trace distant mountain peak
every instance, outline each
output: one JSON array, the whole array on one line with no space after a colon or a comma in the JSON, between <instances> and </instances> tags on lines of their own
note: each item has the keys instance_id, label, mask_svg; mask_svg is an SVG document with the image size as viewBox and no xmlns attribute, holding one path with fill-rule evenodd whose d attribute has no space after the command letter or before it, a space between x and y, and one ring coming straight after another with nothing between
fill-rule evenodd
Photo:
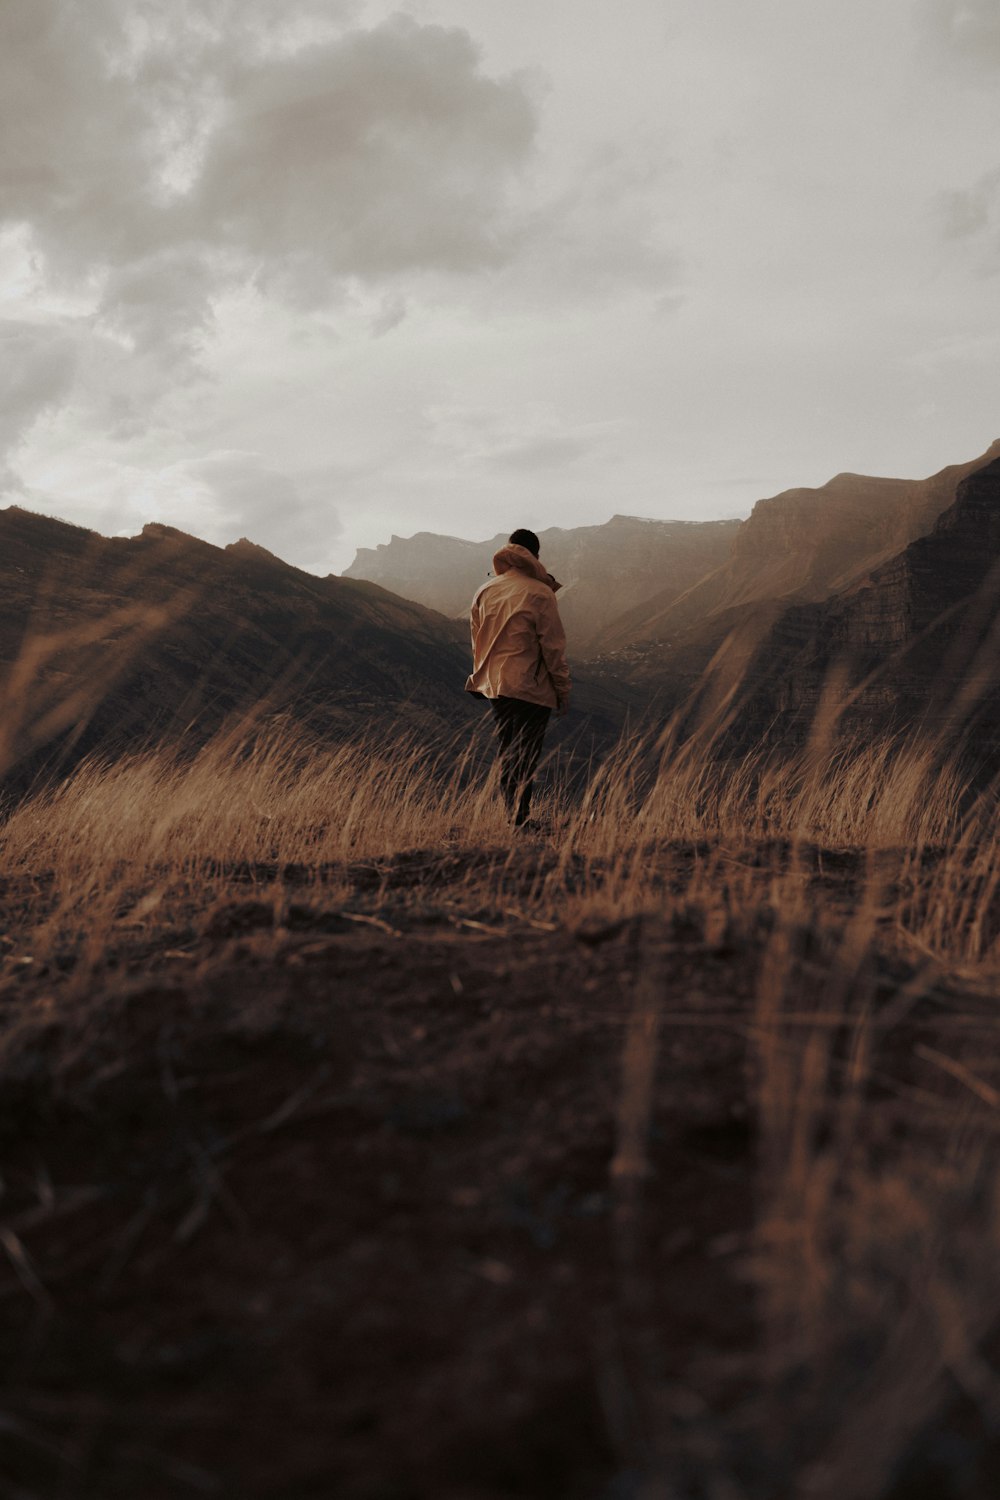
<instances>
[{"instance_id":1,"label":"distant mountain peak","mask_svg":"<svg viewBox=\"0 0 1000 1500\"><path fill-rule=\"evenodd\" d=\"M147 522L142 528L140 536L148 540L168 540L205 546L211 545L192 535L172 526L157 522Z\"/></svg>"},{"instance_id":2,"label":"distant mountain peak","mask_svg":"<svg viewBox=\"0 0 1000 1500\"><path fill-rule=\"evenodd\" d=\"M241 537L237 541L227 544L223 550L228 554L237 558L255 559L281 565L285 567L290 566L275 553L245 537Z\"/></svg>"}]
</instances>

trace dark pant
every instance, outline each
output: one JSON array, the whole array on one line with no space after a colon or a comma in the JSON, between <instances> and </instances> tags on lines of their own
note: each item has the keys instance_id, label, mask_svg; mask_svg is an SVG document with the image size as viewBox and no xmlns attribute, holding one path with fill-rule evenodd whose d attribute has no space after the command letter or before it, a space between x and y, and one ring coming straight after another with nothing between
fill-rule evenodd
<instances>
[{"instance_id":1,"label":"dark pant","mask_svg":"<svg viewBox=\"0 0 1000 1500\"><path fill-rule=\"evenodd\" d=\"M494 716L494 727L500 763L500 787L508 811L518 826L528 819L535 771L539 760L547 724L551 713L550 708L507 697L498 697L490 700Z\"/></svg>"}]
</instances>

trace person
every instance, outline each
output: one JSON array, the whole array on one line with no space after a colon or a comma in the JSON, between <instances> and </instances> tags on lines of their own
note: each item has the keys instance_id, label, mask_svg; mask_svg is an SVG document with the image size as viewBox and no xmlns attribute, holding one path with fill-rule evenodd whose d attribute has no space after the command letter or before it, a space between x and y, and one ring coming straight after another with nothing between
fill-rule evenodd
<instances>
[{"instance_id":1,"label":"person","mask_svg":"<svg viewBox=\"0 0 1000 1500\"><path fill-rule=\"evenodd\" d=\"M568 711L571 687L564 632L555 595L561 586L539 561L540 543L534 532L521 528L511 533L507 544L493 556L493 575L478 590L472 602L470 616L473 665L465 690L490 700L499 761L501 793L516 827L528 825L535 772L552 709L561 717Z\"/></svg>"}]
</instances>

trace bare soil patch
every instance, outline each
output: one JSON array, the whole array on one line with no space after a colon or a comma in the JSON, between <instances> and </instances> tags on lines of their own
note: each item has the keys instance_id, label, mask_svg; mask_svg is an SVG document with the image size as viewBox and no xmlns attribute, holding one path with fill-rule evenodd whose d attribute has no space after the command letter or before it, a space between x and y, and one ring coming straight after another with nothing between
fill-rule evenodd
<instances>
[{"instance_id":1,"label":"bare soil patch","mask_svg":"<svg viewBox=\"0 0 1000 1500\"><path fill-rule=\"evenodd\" d=\"M504 898L470 902L475 877L501 856L418 852L387 863L333 869L219 868L217 900L154 927L138 924L83 987L72 966L21 952L17 924L24 893L7 887L3 994L0 1239L0 1496L164 1500L203 1495L275 1500L557 1500L638 1500L652 1472L665 1495L778 1497L798 1493L794 1473L828 1437L770 1377L757 1274L759 1137L755 1106L760 1021L753 1008L772 913L762 897L756 930L715 930L671 900L668 868L661 915L565 924L537 920L515 903L554 863L543 842L509 866ZM942 1116L989 1108L960 1074L966 1068L986 1090L1000 1085L1000 1070L983 1049L994 1023L988 998L914 980L916 967L886 953L870 962L878 1139L863 1144L885 1157L940 1150ZM954 1496L995 1495L1000 1475L986 1423L956 1381L909 1444L892 1494ZM623 1045L639 996L656 992L658 1030L645 1176L635 1182L612 1170L620 1147ZM849 913L858 860L812 853L810 881ZM802 1010L817 1014L832 959L821 939L801 935ZM698 850L675 850L676 887ZM834 1074L851 1066L846 1041Z\"/></svg>"}]
</instances>

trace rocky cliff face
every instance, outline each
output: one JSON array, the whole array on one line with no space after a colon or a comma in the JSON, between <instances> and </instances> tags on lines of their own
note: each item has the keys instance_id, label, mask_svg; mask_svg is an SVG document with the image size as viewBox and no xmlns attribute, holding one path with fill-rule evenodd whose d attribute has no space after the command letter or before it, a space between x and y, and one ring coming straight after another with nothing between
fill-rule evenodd
<instances>
[{"instance_id":1,"label":"rocky cliff face","mask_svg":"<svg viewBox=\"0 0 1000 1500\"><path fill-rule=\"evenodd\" d=\"M798 488L759 501L734 537L731 553L722 566L673 599L654 598L614 623L607 633L607 650L635 653L655 645L674 643L718 613L769 601L800 602L817 601L842 591L890 560L914 540L930 531L938 517L954 500L958 483L967 475L1000 455L999 441L982 456L967 463L949 466L924 480L902 480L842 473L818 489Z\"/></svg>"},{"instance_id":2,"label":"rocky cliff face","mask_svg":"<svg viewBox=\"0 0 1000 1500\"><path fill-rule=\"evenodd\" d=\"M776 713L802 728L811 721L830 671L841 664L855 690L849 713L854 719L887 727L914 724L955 736L975 726L986 743L1000 742L1000 456L961 478L953 501L929 531L867 577L825 602L789 608L776 622L752 670L755 684L753 718L761 724Z\"/></svg>"},{"instance_id":3,"label":"rocky cliff face","mask_svg":"<svg viewBox=\"0 0 1000 1500\"><path fill-rule=\"evenodd\" d=\"M672 600L724 561L740 526L738 521L695 523L616 516L604 525L569 529L552 528L539 533L542 559L564 586L558 598L572 653L579 657L602 650L608 625L618 616L654 595ZM424 532L407 539L396 537L376 549L360 549L344 577L367 579L451 616L465 616L474 591L488 577L493 553L506 541L506 533L479 544Z\"/></svg>"},{"instance_id":4,"label":"rocky cliff face","mask_svg":"<svg viewBox=\"0 0 1000 1500\"><path fill-rule=\"evenodd\" d=\"M393 535L389 541L372 548L358 548L353 562L340 576L375 583L393 592L454 618L466 611L475 589L486 578L492 553L503 539L480 543L429 532L419 532L408 538Z\"/></svg>"}]
</instances>

